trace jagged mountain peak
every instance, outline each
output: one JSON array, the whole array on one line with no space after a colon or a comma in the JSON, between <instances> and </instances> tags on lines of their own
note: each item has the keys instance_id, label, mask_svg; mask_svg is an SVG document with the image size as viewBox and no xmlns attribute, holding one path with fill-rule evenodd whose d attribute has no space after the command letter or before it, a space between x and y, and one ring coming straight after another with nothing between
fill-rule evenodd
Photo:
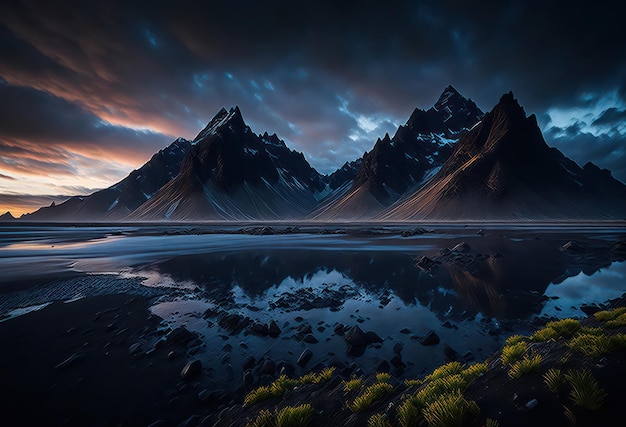
<instances>
[{"instance_id":1,"label":"jagged mountain peak","mask_svg":"<svg viewBox=\"0 0 626 427\"><path fill-rule=\"evenodd\" d=\"M240 110L238 106L229 108L231 109L227 111L223 106L218 112L209 122L201 132L194 138L193 142L196 143L209 135L214 134L225 128L228 128L235 132L242 132L247 129L247 125L246 125Z\"/></svg>"},{"instance_id":2,"label":"jagged mountain peak","mask_svg":"<svg viewBox=\"0 0 626 427\"><path fill-rule=\"evenodd\" d=\"M16 218L10 213L12 212L8 211L7 212L1 215L0 216L0 221L9 220L13 220Z\"/></svg>"}]
</instances>

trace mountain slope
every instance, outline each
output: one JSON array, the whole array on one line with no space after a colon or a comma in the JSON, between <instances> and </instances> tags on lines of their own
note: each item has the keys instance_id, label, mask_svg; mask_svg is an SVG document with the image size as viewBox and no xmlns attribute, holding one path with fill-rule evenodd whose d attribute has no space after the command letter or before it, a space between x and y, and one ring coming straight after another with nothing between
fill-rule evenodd
<instances>
[{"instance_id":1,"label":"mountain slope","mask_svg":"<svg viewBox=\"0 0 626 427\"><path fill-rule=\"evenodd\" d=\"M60 204L51 204L32 213L23 215L21 219L47 221L94 220L118 220L124 218L152 196L159 189L177 174L184 156L191 147L192 143L182 138L178 138L167 147L154 154L151 159L140 168L131 172L125 179L110 187L87 196L75 196Z\"/></svg>"},{"instance_id":2,"label":"mountain slope","mask_svg":"<svg viewBox=\"0 0 626 427\"><path fill-rule=\"evenodd\" d=\"M239 110L236 106L229 111L222 109L198 135L193 142L194 146L187 154L181 165L180 173L128 217L134 220L276 220L302 217L316 204L315 193L323 188L322 177L306 161L303 155L291 150L275 135L255 135L245 123Z\"/></svg>"},{"instance_id":3,"label":"mountain slope","mask_svg":"<svg viewBox=\"0 0 626 427\"><path fill-rule=\"evenodd\" d=\"M426 185L382 213L378 218L388 220L440 219L445 220L478 220L621 219L626 217L626 186L612 177L609 172L589 163L582 168L554 148L547 147L533 114L529 118L510 92L504 95L491 112L487 113L481 122L462 137L456 145L453 153L440 170Z\"/></svg>"},{"instance_id":4,"label":"mountain slope","mask_svg":"<svg viewBox=\"0 0 626 427\"><path fill-rule=\"evenodd\" d=\"M7 212L1 215L0 216L0 221L10 221L15 220L15 217L10 213L12 212L8 211Z\"/></svg>"},{"instance_id":5,"label":"mountain slope","mask_svg":"<svg viewBox=\"0 0 626 427\"><path fill-rule=\"evenodd\" d=\"M396 201L409 190L419 186L437 170L451 154L453 145L461 133L475 125L482 118L483 113L474 102L463 97L452 86L448 86L443 92L434 106L427 110L416 108L404 126L400 126L395 135L391 139L388 134L382 139L377 140L372 150L364 155L361 165L350 186L339 196L329 200L316 210L312 216L317 219L349 219L356 218L365 219L371 217Z\"/></svg>"}]
</instances>

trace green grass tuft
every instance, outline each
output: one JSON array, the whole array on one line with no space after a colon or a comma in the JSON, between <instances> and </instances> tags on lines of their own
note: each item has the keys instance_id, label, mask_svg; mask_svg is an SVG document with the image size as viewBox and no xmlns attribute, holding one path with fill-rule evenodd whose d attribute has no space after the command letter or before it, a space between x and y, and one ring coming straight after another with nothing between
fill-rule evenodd
<instances>
[{"instance_id":1,"label":"green grass tuft","mask_svg":"<svg viewBox=\"0 0 626 427\"><path fill-rule=\"evenodd\" d=\"M626 348L626 334L606 335L596 335L582 334L573 338L568 344L570 348L577 350L591 357L598 357L608 353Z\"/></svg>"},{"instance_id":2,"label":"green grass tuft","mask_svg":"<svg viewBox=\"0 0 626 427\"><path fill-rule=\"evenodd\" d=\"M367 409L375 402L384 398L393 393L394 387L390 384L382 382L384 383L376 383L366 388L363 393L355 398L353 402L347 404L348 408L354 412L361 412Z\"/></svg>"},{"instance_id":3,"label":"green grass tuft","mask_svg":"<svg viewBox=\"0 0 626 427\"><path fill-rule=\"evenodd\" d=\"M626 313L623 313L613 320L606 321L605 325L609 328L616 328L626 326Z\"/></svg>"},{"instance_id":4,"label":"green grass tuft","mask_svg":"<svg viewBox=\"0 0 626 427\"><path fill-rule=\"evenodd\" d=\"M476 363L469 366L460 373L464 380L469 383L479 377L487 373L488 369L488 362L482 362L480 363Z\"/></svg>"},{"instance_id":5,"label":"green grass tuft","mask_svg":"<svg viewBox=\"0 0 626 427\"><path fill-rule=\"evenodd\" d=\"M462 426L473 417L477 416L480 412L478 405L473 401L467 401L460 391L455 393L445 394L441 396L435 401L426 407L423 411L424 418L430 427L443 427Z\"/></svg>"},{"instance_id":6,"label":"green grass tuft","mask_svg":"<svg viewBox=\"0 0 626 427\"><path fill-rule=\"evenodd\" d=\"M554 368L550 368L543 376L544 382L549 389L551 391L555 393L559 391L559 390L565 383L565 378L561 370Z\"/></svg>"},{"instance_id":7,"label":"green grass tuft","mask_svg":"<svg viewBox=\"0 0 626 427\"><path fill-rule=\"evenodd\" d=\"M460 374L463 369L463 365L457 361L453 361L455 362L450 362L441 366L437 368L429 375L424 379L427 381L432 381L441 378L446 377L457 374Z\"/></svg>"},{"instance_id":8,"label":"green grass tuft","mask_svg":"<svg viewBox=\"0 0 626 427\"><path fill-rule=\"evenodd\" d=\"M601 311L595 313L594 316L597 320L602 321L610 321L615 320L622 315L626 313L626 307L620 307L620 308Z\"/></svg>"},{"instance_id":9,"label":"green grass tuft","mask_svg":"<svg viewBox=\"0 0 626 427\"><path fill-rule=\"evenodd\" d=\"M362 379L358 378L353 378L349 380L344 382L344 390L346 393L355 391L356 390L362 387L363 382Z\"/></svg>"},{"instance_id":10,"label":"green grass tuft","mask_svg":"<svg viewBox=\"0 0 626 427\"><path fill-rule=\"evenodd\" d=\"M555 340L560 338L573 336L581 327L579 320L569 318L556 321L548 322L545 327L535 332L530 338L532 342L542 342L551 340Z\"/></svg>"},{"instance_id":11,"label":"green grass tuft","mask_svg":"<svg viewBox=\"0 0 626 427\"><path fill-rule=\"evenodd\" d=\"M414 404L415 398L409 398L404 401L397 409L397 416L398 422L401 427L418 427L423 417L419 408Z\"/></svg>"},{"instance_id":12,"label":"green grass tuft","mask_svg":"<svg viewBox=\"0 0 626 427\"><path fill-rule=\"evenodd\" d=\"M243 405L246 406L266 400L274 396L270 387L268 386L262 386L253 390L246 395L244 399Z\"/></svg>"},{"instance_id":13,"label":"green grass tuft","mask_svg":"<svg viewBox=\"0 0 626 427\"><path fill-rule=\"evenodd\" d=\"M391 423L388 421L386 416L381 414L373 414L369 419L367 423L367 427L392 427Z\"/></svg>"},{"instance_id":14,"label":"green grass tuft","mask_svg":"<svg viewBox=\"0 0 626 427\"><path fill-rule=\"evenodd\" d=\"M522 341L511 345L505 345L502 349L501 360L504 365L510 365L520 360L523 355L528 349L527 343Z\"/></svg>"},{"instance_id":15,"label":"green grass tuft","mask_svg":"<svg viewBox=\"0 0 626 427\"><path fill-rule=\"evenodd\" d=\"M383 382L387 383L390 382L392 377L391 374L383 372L376 374L376 381L380 383Z\"/></svg>"},{"instance_id":16,"label":"green grass tuft","mask_svg":"<svg viewBox=\"0 0 626 427\"><path fill-rule=\"evenodd\" d=\"M405 386L408 388L422 385L424 382L423 380L419 379L405 379L404 382Z\"/></svg>"},{"instance_id":17,"label":"green grass tuft","mask_svg":"<svg viewBox=\"0 0 626 427\"><path fill-rule=\"evenodd\" d=\"M266 410L261 410L258 414L256 418L250 422L245 425L248 427L274 427L274 416L270 411Z\"/></svg>"},{"instance_id":18,"label":"green grass tuft","mask_svg":"<svg viewBox=\"0 0 626 427\"><path fill-rule=\"evenodd\" d=\"M456 374L445 377L438 378L425 385L415 396L416 400L413 402L419 407L425 407L438 399L443 394L457 393L462 393L466 390L468 385L467 383L460 374Z\"/></svg>"},{"instance_id":19,"label":"green grass tuft","mask_svg":"<svg viewBox=\"0 0 626 427\"><path fill-rule=\"evenodd\" d=\"M489 418L487 418L485 423L485 427L499 427L499 421Z\"/></svg>"},{"instance_id":20,"label":"green grass tuft","mask_svg":"<svg viewBox=\"0 0 626 427\"><path fill-rule=\"evenodd\" d=\"M538 372L540 368L543 359L541 355L537 354L527 355L522 359L512 364L508 374L510 378L515 379L522 377L522 376Z\"/></svg>"},{"instance_id":21,"label":"green grass tuft","mask_svg":"<svg viewBox=\"0 0 626 427\"><path fill-rule=\"evenodd\" d=\"M303 404L295 407L289 406L285 407L278 411L275 416L275 427L304 427L308 424L314 412L313 407L309 404Z\"/></svg>"},{"instance_id":22,"label":"green grass tuft","mask_svg":"<svg viewBox=\"0 0 626 427\"><path fill-rule=\"evenodd\" d=\"M600 388L598 383L589 371L585 370L576 370L574 371L569 371L565 376L566 380L571 384L572 388L570 393L570 397L574 403L587 409L594 411L599 409L602 405L606 396L604 390Z\"/></svg>"},{"instance_id":23,"label":"green grass tuft","mask_svg":"<svg viewBox=\"0 0 626 427\"><path fill-rule=\"evenodd\" d=\"M511 346L517 344L521 342L525 342L526 339L527 341L527 337L520 335L513 335L506 339L505 344L505 346Z\"/></svg>"}]
</instances>

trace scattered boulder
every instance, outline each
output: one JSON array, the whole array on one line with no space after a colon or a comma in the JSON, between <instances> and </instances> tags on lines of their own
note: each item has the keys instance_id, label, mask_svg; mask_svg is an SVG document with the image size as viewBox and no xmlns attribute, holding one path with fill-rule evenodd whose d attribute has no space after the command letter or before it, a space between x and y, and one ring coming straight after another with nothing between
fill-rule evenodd
<instances>
[{"instance_id":1,"label":"scattered boulder","mask_svg":"<svg viewBox=\"0 0 626 427\"><path fill-rule=\"evenodd\" d=\"M301 367L303 367L309 362L313 355L313 353L310 349L306 348L301 354L298 359L296 363Z\"/></svg>"},{"instance_id":2,"label":"scattered boulder","mask_svg":"<svg viewBox=\"0 0 626 427\"><path fill-rule=\"evenodd\" d=\"M260 369L259 367L258 374L259 376L268 375L273 376L276 371L276 366L275 362L271 359L265 359L261 364Z\"/></svg>"},{"instance_id":3,"label":"scattered boulder","mask_svg":"<svg viewBox=\"0 0 626 427\"><path fill-rule=\"evenodd\" d=\"M389 373L390 371L390 364L386 360L382 360L377 366L375 370L377 372L384 372Z\"/></svg>"},{"instance_id":4,"label":"scattered boulder","mask_svg":"<svg viewBox=\"0 0 626 427\"><path fill-rule=\"evenodd\" d=\"M528 401L525 405L528 410L531 410L535 408L538 404L539 403L537 399L533 399L529 401Z\"/></svg>"},{"instance_id":5,"label":"scattered boulder","mask_svg":"<svg viewBox=\"0 0 626 427\"><path fill-rule=\"evenodd\" d=\"M268 335L274 338L278 337L280 335L281 331L281 330L277 323L273 320L267 325L268 331Z\"/></svg>"},{"instance_id":6,"label":"scattered boulder","mask_svg":"<svg viewBox=\"0 0 626 427\"><path fill-rule=\"evenodd\" d=\"M596 312L601 311L601 308L595 305L590 305L584 304L580 306L580 310L588 316L593 316Z\"/></svg>"},{"instance_id":7,"label":"scattered boulder","mask_svg":"<svg viewBox=\"0 0 626 427\"><path fill-rule=\"evenodd\" d=\"M242 382L243 386L246 390L250 390L254 383L254 376L251 370L245 370L243 374Z\"/></svg>"},{"instance_id":8,"label":"scattered boulder","mask_svg":"<svg viewBox=\"0 0 626 427\"><path fill-rule=\"evenodd\" d=\"M197 336L183 327L178 327L170 331L166 336L166 343L170 345L177 344L182 345L186 345Z\"/></svg>"},{"instance_id":9,"label":"scattered boulder","mask_svg":"<svg viewBox=\"0 0 626 427\"><path fill-rule=\"evenodd\" d=\"M314 344L320 342L311 334L307 334L303 339L303 341L310 344Z\"/></svg>"},{"instance_id":10,"label":"scattered boulder","mask_svg":"<svg viewBox=\"0 0 626 427\"><path fill-rule=\"evenodd\" d=\"M349 345L357 347L366 347L369 343L369 339L359 326L355 324L348 332L344 337L345 340Z\"/></svg>"},{"instance_id":11,"label":"scattered boulder","mask_svg":"<svg viewBox=\"0 0 626 427\"><path fill-rule=\"evenodd\" d=\"M407 366L406 365L398 354L395 354L390 361L391 365L392 365L397 369L402 369Z\"/></svg>"},{"instance_id":12,"label":"scattered boulder","mask_svg":"<svg viewBox=\"0 0 626 427\"><path fill-rule=\"evenodd\" d=\"M426 273L428 274L440 264L436 261L431 259L431 258L424 256L421 257L416 260L416 266Z\"/></svg>"},{"instance_id":13,"label":"scattered boulder","mask_svg":"<svg viewBox=\"0 0 626 427\"><path fill-rule=\"evenodd\" d=\"M469 252L471 248L470 247L467 243L463 242L461 242L453 247L452 250L452 251L456 252L465 253Z\"/></svg>"},{"instance_id":14,"label":"scattered boulder","mask_svg":"<svg viewBox=\"0 0 626 427\"><path fill-rule=\"evenodd\" d=\"M202 370L202 365L200 361L196 359L188 362L182 369L180 374L182 378L187 379L193 378L201 374Z\"/></svg>"},{"instance_id":15,"label":"scattered boulder","mask_svg":"<svg viewBox=\"0 0 626 427\"><path fill-rule=\"evenodd\" d=\"M401 329L399 332L403 334L410 334L411 332L411 330L410 329L405 327L406 328Z\"/></svg>"},{"instance_id":16,"label":"scattered boulder","mask_svg":"<svg viewBox=\"0 0 626 427\"><path fill-rule=\"evenodd\" d=\"M368 344L378 343L382 343L383 341L383 337L382 339L379 335L372 331L368 331L366 334L365 332L365 336L367 340Z\"/></svg>"},{"instance_id":17,"label":"scattered boulder","mask_svg":"<svg viewBox=\"0 0 626 427\"><path fill-rule=\"evenodd\" d=\"M458 352L448 345L449 344L443 343L443 348L444 354L448 360L452 361L457 360L458 356Z\"/></svg>"},{"instance_id":18,"label":"scattered boulder","mask_svg":"<svg viewBox=\"0 0 626 427\"><path fill-rule=\"evenodd\" d=\"M426 346L430 346L439 344L440 340L439 336L437 335L435 331L431 330L429 331L428 331L426 335L422 337L419 337L418 340L422 345Z\"/></svg>"},{"instance_id":19,"label":"scattered boulder","mask_svg":"<svg viewBox=\"0 0 626 427\"><path fill-rule=\"evenodd\" d=\"M85 357L83 353L74 353L62 362L56 365L55 368L57 370L62 370L74 365L79 362L83 360L84 358Z\"/></svg>"},{"instance_id":20,"label":"scattered boulder","mask_svg":"<svg viewBox=\"0 0 626 427\"><path fill-rule=\"evenodd\" d=\"M142 343L133 343L129 348L129 353L132 355L134 355L141 352L142 351L141 344Z\"/></svg>"},{"instance_id":21,"label":"scattered boulder","mask_svg":"<svg viewBox=\"0 0 626 427\"><path fill-rule=\"evenodd\" d=\"M251 369L255 366L256 362L255 356L249 355L244 360L242 364L242 368L244 371L247 370Z\"/></svg>"},{"instance_id":22,"label":"scattered boulder","mask_svg":"<svg viewBox=\"0 0 626 427\"><path fill-rule=\"evenodd\" d=\"M400 355L403 349L403 344L399 342L395 344L394 343L393 349L393 353Z\"/></svg>"}]
</instances>

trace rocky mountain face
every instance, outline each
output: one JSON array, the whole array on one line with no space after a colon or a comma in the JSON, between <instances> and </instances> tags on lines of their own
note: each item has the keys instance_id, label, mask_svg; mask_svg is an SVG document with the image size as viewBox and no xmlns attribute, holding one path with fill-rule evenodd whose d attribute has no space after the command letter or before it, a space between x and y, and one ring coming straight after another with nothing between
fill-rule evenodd
<instances>
[{"instance_id":1,"label":"rocky mountain face","mask_svg":"<svg viewBox=\"0 0 626 427\"><path fill-rule=\"evenodd\" d=\"M12 212L7 211L7 212L1 215L0 216L0 221L10 221L15 220L15 217L10 213Z\"/></svg>"},{"instance_id":2,"label":"rocky mountain face","mask_svg":"<svg viewBox=\"0 0 626 427\"><path fill-rule=\"evenodd\" d=\"M53 204L21 217L28 220L51 221L94 220L122 220L153 195L165 184L178 174L182 160L193 143L183 138L178 138L167 147L154 154L150 160L138 169L132 172L120 182L110 187L87 196L75 196L60 204Z\"/></svg>"},{"instance_id":3,"label":"rocky mountain face","mask_svg":"<svg viewBox=\"0 0 626 427\"><path fill-rule=\"evenodd\" d=\"M404 126L400 126L395 135L377 140L372 150L364 155L359 168L350 185L340 197L336 197L315 212L314 217L318 219L364 218L371 217L396 201L408 191L421 185L445 162L452 152L454 143L458 140L460 134L478 123L484 114L474 102L463 97L452 86L448 86L433 107L427 110L416 108Z\"/></svg>"},{"instance_id":4,"label":"rocky mountain face","mask_svg":"<svg viewBox=\"0 0 626 427\"><path fill-rule=\"evenodd\" d=\"M130 215L128 219L139 220L247 220L251 219L272 220L303 217L316 203L315 193L321 191L324 186L321 175L310 166L302 154L291 150L275 135L255 135L245 123L239 109L235 107L229 111L222 109L196 137L191 148L181 164L180 173Z\"/></svg>"},{"instance_id":5,"label":"rocky mountain face","mask_svg":"<svg viewBox=\"0 0 626 427\"><path fill-rule=\"evenodd\" d=\"M589 220L626 218L626 186L611 176L610 172L589 163L581 167L545 142L533 114L529 118L511 93L504 95L490 113L485 113L449 85L429 110L416 109L394 135L378 139L371 150L361 158L345 164L331 175L322 176L308 163L303 154L289 149L276 134L256 134L245 124L239 108L221 109L193 141L179 138L117 184L87 196L76 196L58 205L53 204L21 218L40 221L187 220L278 220L295 219L336 220L535 220ZM0 220L12 219L6 213Z\"/></svg>"},{"instance_id":6,"label":"rocky mountain face","mask_svg":"<svg viewBox=\"0 0 626 427\"><path fill-rule=\"evenodd\" d=\"M461 137L452 154L428 185L414 192L381 214L378 218L392 220L437 219L446 220L533 220L570 219L575 220L621 218L626 217L626 186L612 177L609 171L601 170L590 162L581 168L555 148L550 148L544 140L534 115L528 116L510 92L504 95L496 106L473 128Z\"/></svg>"}]
</instances>

